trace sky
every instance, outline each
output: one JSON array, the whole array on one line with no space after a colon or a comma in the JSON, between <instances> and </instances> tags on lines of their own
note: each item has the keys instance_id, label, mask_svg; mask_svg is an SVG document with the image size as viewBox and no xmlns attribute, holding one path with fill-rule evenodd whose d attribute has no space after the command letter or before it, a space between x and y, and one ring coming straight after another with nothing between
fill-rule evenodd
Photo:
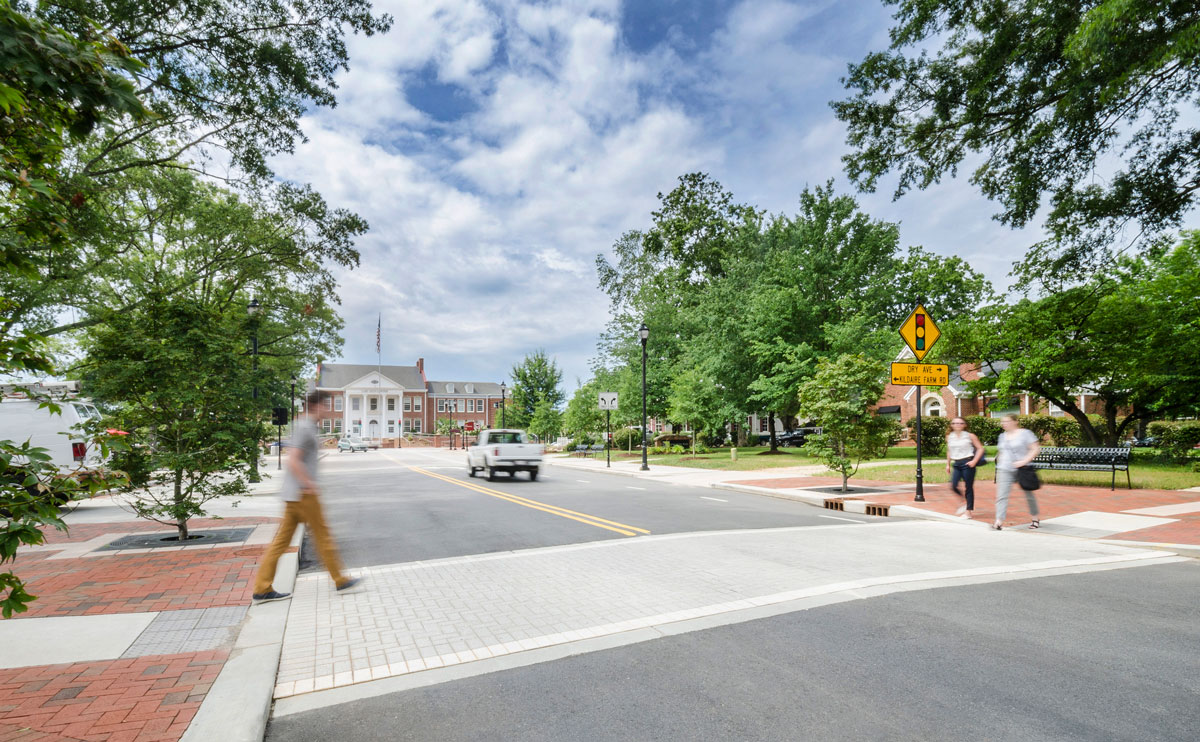
<instances>
[{"instance_id":1,"label":"sky","mask_svg":"<svg viewBox=\"0 0 1200 742\"><path fill-rule=\"evenodd\" d=\"M659 192L669 192L685 172L705 171L743 202L774 213L795 214L801 190L833 179L839 191L853 192L842 168L846 132L828 104L847 95L840 82L848 64L887 46L891 9L876 0L789 2L782 0L581 0L493 3L476 0L377 0L375 7L396 19L389 34L349 38L350 69L340 75L337 107L311 110L301 123L309 141L273 163L280 177L314 184L332 205L351 209L370 221L371 231L358 241L362 264L352 271L338 271L345 343L339 362L376 363L375 330L381 314L383 364L410 365L423 356L430 379L501 382L528 352L541 348L557 360L568 394L589 377L599 335L609 318L609 301L597 287L595 263L626 230L648 228ZM861 207L874 217L900 223L902 246L919 245L939 254L962 256L1000 288L1009 285L1008 271L1041 232L1009 230L992 219L998 209L961 177L893 202L888 182L876 194L858 194Z\"/></svg>"}]
</instances>

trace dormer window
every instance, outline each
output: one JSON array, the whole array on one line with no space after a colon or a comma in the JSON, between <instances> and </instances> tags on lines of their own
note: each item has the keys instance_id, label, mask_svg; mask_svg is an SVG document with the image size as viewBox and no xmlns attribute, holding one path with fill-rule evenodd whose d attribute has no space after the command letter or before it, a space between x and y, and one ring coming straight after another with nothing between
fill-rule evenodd
<instances>
[{"instance_id":1,"label":"dormer window","mask_svg":"<svg viewBox=\"0 0 1200 742\"><path fill-rule=\"evenodd\" d=\"M465 393L469 394L473 394L475 390L473 384L469 383L465 385Z\"/></svg>"},{"instance_id":2,"label":"dormer window","mask_svg":"<svg viewBox=\"0 0 1200 742\"><path fill-rule=\"evenodd\" d=\"M454 384L450 383L446 383L446 392L450 394L451 394L455 393L455 388Z\"/></svg>"}]
</instances>

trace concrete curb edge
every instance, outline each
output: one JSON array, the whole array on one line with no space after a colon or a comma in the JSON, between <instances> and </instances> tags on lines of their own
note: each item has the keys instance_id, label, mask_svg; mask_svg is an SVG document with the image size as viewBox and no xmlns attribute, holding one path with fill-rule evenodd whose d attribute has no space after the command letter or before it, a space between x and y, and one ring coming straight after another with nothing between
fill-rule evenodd
<instances>
[{"instance_id":1,"label":"concrete curb edge","mask_svg":"<svg viewBox=\"0 0 1200 742\"><path fill-rule=\"evenodd\" d=\"M291 601L287 600L252 606L240 630L231 654L181 739L181 742L262 742L272 706L276 678ZM299 551L284 554L280 559L276 579L276 587L289 591L293 590L298 570ZM292 540L292 546L300 546L305 528L301 524Z\"/></svg>"}]
</instances>

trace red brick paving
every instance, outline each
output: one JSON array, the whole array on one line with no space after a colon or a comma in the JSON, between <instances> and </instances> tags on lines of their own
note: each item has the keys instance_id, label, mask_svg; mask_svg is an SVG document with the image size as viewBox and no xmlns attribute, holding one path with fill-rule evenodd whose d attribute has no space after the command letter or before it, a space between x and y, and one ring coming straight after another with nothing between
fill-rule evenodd
<instances>
[{"instance_id":1,"label":"red brick paving","mask_svg":"<svg viewBox=\"0 0 1200 742\"><path fill-rule=\"evenodd\" d=\"M1047 484L1036 492L1042 520L1087 511L1118 513L1128 510L1200 501L1200 492L1169 490L1129 489ZM915 492L910 484L907 489L891 494L851 494L847 498L880 504L905 505L952 515L961 503L946 484L927 484L924 488L926 503L913 502ZM1200 545L1200 513L1167 516L1179 522L1114 535L1109 538L1128 540ZM745 480L730 483L777 489L805 488L840 485L841 479L837 477L797 477L785 479ZM976 480L974 519L990 523L995 517L994 505L995 485L991 479L992 471L985 470L986 481ZM1006 525L1029 524L1030 516L1024 495L1017 487L1010 494ZM852 478L851 486L874 487L894 489L906 485L902 483Z\"/></svg>"},{"instance_id":2,"label":"red brick paving","mask_svg":"<svg viewBox=\"0 0 1200 742\"><path fill-rule=\"evenodd\" d=\"M111 533L138 533L158 531L171 532L173 528L158 523L140 520L123 522L89 523L71 525L68 531L64 533L52 528L43 529L46 544L56 544L86 541L99 536ZM189 529L217 528L221 527L228 528L241 527L276 522L277 518L257 517L233 517L231 518L202 518L189 520Z\"/></svg>"},{"instance_id":3,"label":"red brick paving","mask_svg":"<svg viewBox=\"0 0 1200 742\"><path fill-rule=\"evenodd\" d=\"M149 656L132 659L42 666L0 670L0 742L40 742L44 740L79 740L87 742L131 742L172 741L180 739L227 658L228 652L221 650L197 653Z\"/></svg>"},{"instance_id":4,"label":"red brick paving","mask_svg":"<svg viewBox=\"0 0 1200 742\"><path fill-rule=\"evenodd\" d=\"M69 559L46 559L50 554L18 555L15 571L27 584L26 590L38 597L20 617L71 616L203 608L248 604L251 598L253 576L266 546L236 547Z\"/></svg>"}]
</instances>

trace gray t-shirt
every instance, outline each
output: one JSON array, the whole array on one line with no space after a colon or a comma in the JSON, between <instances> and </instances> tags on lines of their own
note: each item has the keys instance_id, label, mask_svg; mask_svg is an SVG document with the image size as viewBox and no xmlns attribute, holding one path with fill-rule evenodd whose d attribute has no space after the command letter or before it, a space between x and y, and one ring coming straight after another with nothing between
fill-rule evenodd
<instances>
[{"instance_id":1,"label":"gray t-shirt","mask_svg":"<svg viewBox=\"0 0 1200 742\"><path fill-rule=\"evenodd\" d=\"M298 455L310 479L315 483L319 442L317 429L314 423L307 419L302 418L297 420L292 438L286 445L292 450L289 455ZM289 467L285 471L284 483L281 492L282 499L286 502L295 502L301 500L301 493L300 482Z\"/></svg>"},{"instance_id":2,"label":"gray t-shirt","mask_svg":"<svg viewBox=\"0 0 1200 742\"><path fill-rule=\"evenodd\" d=\"M1013 463L1027 457L1032 446L1038 442L1037 436L1028 429L1018 428L1013 434L1003 433L999 436L996 468L1005 469L1014 469Z\"/></svg>"}]
</instances>

